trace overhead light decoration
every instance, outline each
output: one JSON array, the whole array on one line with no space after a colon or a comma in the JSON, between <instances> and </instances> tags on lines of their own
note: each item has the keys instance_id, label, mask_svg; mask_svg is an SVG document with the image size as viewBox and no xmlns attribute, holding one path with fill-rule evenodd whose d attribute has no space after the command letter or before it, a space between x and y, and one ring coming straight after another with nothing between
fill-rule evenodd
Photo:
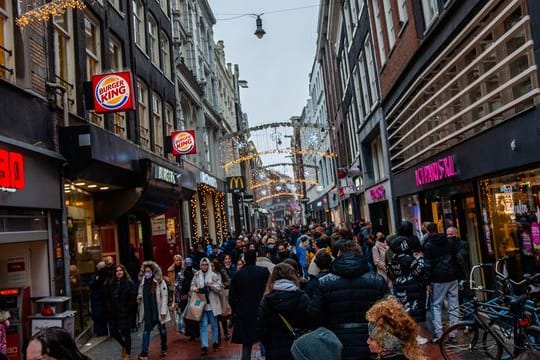
<instances>
[{"instance_id":1,"label":"overhead light decoration","mask_svg":"<svg viewBox=\"0 0 540 360\"><path fill-rule=\"evenodd\" d=\"M35 22L44 21L48 21L50 17L59 16L63 15L68 8L79 9L83 9L86 7L83 1L79 0L54 0L54 1L46 3L24 13L19 17L15 21L17 26L23 28L31 23Z\"/></svg>"},{"instance_id":2,"label":"overhead light decoration","mask_svg":"<svg viewBox=\"0 0 540 360\"><path fill-rule=\"evenodd\" d=\"M316 155L327 158L335 158L337 155L334 153L329 151L325 152L317 151L309 149L305 150L285 149L276 149L272 150L268 150L260 152L256 152L240 157L237 159L223 164L222 167L226 169L236 164L244 162L260 157L261 155L276 154L301 155Z\"/></svg>"},{"instance_id":3,"label":"overhead light decoration","mask_svg":"<svg viewBox=\"0 0 540 360\"><path fill-rule=\"evenodd\" d=\"M256 30L254 34L255 36L256 34L257 38L262 39L263 37L266 33L264 29L262 27L262 21L261 16L264 14L258 14L260 15L255 15L257 16L256 21Z\"/></svg>"},{"instance_id":4,"label":"overhead light decoration","mask_svg":"<svg viewBox=\"0 0 540 360\"><path fill-rule=\"evenodd\" d=\"M274 198L286 196L288 196L295 197L293 196L303 197L304 195L300 193L290 193L282 192L280 193L276 193L266 196L264 196L256 200L257 203ZM279 198L278 200L277 198L277 202L280 202Z\"/></svg>"},{"instance_id":5,"label":"overhead light decoration","mask_svg":"<svg viewBox=\"0 0 540 360\"><path fill-rule=\"evenodd\" d=\"M316 180L304 179L298 179L290 180L282 179L279 179L275 180L270 180L258 183L252 182L251 185L252 189L255 189L261 187L278 183L304 183L312 185L316 185L319 184Z\"/></svg>"}]
</instances>

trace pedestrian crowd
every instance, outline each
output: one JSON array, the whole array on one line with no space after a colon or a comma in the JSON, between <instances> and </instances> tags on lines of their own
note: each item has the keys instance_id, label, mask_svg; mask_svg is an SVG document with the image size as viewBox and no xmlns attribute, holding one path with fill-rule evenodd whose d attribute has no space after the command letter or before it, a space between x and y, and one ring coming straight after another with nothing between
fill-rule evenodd
<instances>
[{"instance_id":1,"label":"pedestrian crowd","mask_svg":"<svg viewBox=\"0 0 540 360\"><path fill-rule=\"evenodd\" d=\"M218 352L223 341L242 344L242 359L251 359L254 344L259 343L259 352L267 359L363 359L372 356L379 359L425 359L420 346L429 340L419 336L418 324L427 321L428 308L432 313L433 342L437 342L443 331L442 313L444 303L448 304L450 325L458 321L452 309L458 307L459 283L468 271L468 243L458 238L456 228L449 226L446 234L439 233L436 223L423 223L421 238L417 237L410 222L402 222L394 234L373 233L371 223L362 221L353 225L351 230L326 224L263 230L228 235L221 244L207 243L199 239L186 257L175 255L165 274L155 261L143 261L137 277L132 279L126 268L109 257L98 263L95 276L91 283L92 315L95 335L108 335L120 343L122 360L132 359L131 332L141 324L143 328L143 342L137 359L147 360L151 331L156 328L160 333L161 357L167 357L167 323L172 322L178 334L200 342L202 358L211 351ZM47 344L41 340L31 350L41 351Z\"/></svg>"}]
</instances>

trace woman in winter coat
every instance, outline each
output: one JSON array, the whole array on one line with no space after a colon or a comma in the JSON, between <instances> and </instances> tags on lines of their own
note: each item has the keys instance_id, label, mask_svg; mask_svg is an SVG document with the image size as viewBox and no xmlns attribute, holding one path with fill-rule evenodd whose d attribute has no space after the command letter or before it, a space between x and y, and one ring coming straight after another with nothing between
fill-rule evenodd
<instances>
[{"instance_id":1,"label":"woman in winter coat","mask_svg":"<svg viewBox=\"0 0 540 360\"><path fill-rule=\"evenodd\" d=\"M191 285L195 272L193 268L193 262L192 258L187 257L184 261L185 268L184 271L184 278L182 282L181 289L181 301L179 305L180 309L183 315L188 303L189 296L191 289ZM185 335L189 337L189 341L195 341L199 337L200 331L199 326L199 322L187 319L184 318L184 325Z\"/></svg>"},{"instance_id":2,"label":"woman in winter coat","mask_svg":"<svg viewBox=\"0 0 540 360\"><path fill-rule=\"evenodd\" d=\"M93 328L94 336L108 336L109 334L107 319L108 314L106 313L105 302L105 286L104 281L106 277L104 272L105 262L101 261L96 266L96 273L92 278L89 285L90 289L91 315L93 322Z\"/></svg>"},{"instance_id":3,"label":"woman in winter coat","mask_svg":"<svg viewBox=\"0 0 540 360\"><path fill-rule=\"evenodd\" d=\"M280 360L293 359L290 350L295 337L289 329L285 322L288 322L293 329L308 329L314 327L313 319L317 318L313 313L311 309L311 300L305 292L299 289L299 280L296 271L291 265L284 263L276 265L267 283L266 294L261 302L259 309L257 328L259 336L266 350L266 360Z\"/></svg>"},{"instance_id":4,"label":"woman in winter coat","mask_svg":"<svg viewBox=\"0 0 540 360\"><path fill-rule=\"evenodd\" d=\"M200 327L201 356L206 356L208 352L208 347L209 343L208 336L208 325L210 322L212 330L213 350L217 351L219 344L219 331L216 317L222 314L220 295L223 286L220 275L212 271L209 259L205 257L199 262L200 269L194 276L191 285L191 292L205 295L206 300L206 304L199 323Z\"/></svg>"},{"instance_id":5,"label":"woman in winter coat","mask_svg":"<svg viewBox=\"0 0 540 360\"><path fill-rule=\"evenodd\" d=\"M212 262L212 271L220 275L223 286L225 293L225 299L227 299L230 286L230 279L226 271L218 260L214 259ZM228 320L231 316L230 312L227 314L218 316L218 321L221 325L225 339L226 340L230 339L228 328ZM222 315L225 310L224 305L222 302ZM218 339L221 341L221 331Z\"/></svg>"},{"instance_id":6,"label":"woman in winter coat","mask_svg":"<svg viewBox=\"0 0 540 360\"><path fill-rule=\"evenodd\" d=\"M157 324L159 330L161 342L161 352L160 356L163 357L167 355L167 334L166 323L171 320L168 308L168 290L166 282L163 279L162 272L158 264L152 261L146 261L142 263L139 275L140 284L139 286L137 300L140 304L139 309L139 320L144 322L142 350L139 356L139 360L148 360L148 351L150 339L150 333Z\"/></svg>"},{"instance_id":7,"label":"woman in winter coat","mask_svg":"<svg viewBox=\"0 0 540 360\"><path fill-rule=\"evenodd\" d=\"M376 240L374 245L372 249L372 256L374 264L376 268L377 273L383 277L390 288L391 285L391 281L388 276L387 271L385 260L385 255L388 249L388 245L385 240L384 234L379 231L376 235Z\"/></svg>"},{"instance_id":8,"label":"woman in winter coat","mask_svg":"<svg viewBox=\"0 0 540 360\"><path fill-rule=\"evenodd\" d=\"M417 343L416 338L418 334L418 325L407 313L399 301L393 298L388 298L378 302L370 308L366 314L366 318L369 322L368 326L369 336L367 343L369 346L370 352L376 355L376 359L401 360L423 360L425 357Z\"/></svg>"},{"instance_id":9,"label":"woman in winter coat","mask_svg":"<svg viewBox=\"0 0 540 360\"><path fill-rule=\"evenodd\" d=\"M131 329L135 327L136 322L137 306L136 298L137 294L137 289L135 284L131 278L124 265L119 264L115 268L115 276L112 281L106 288L106 301L105 305L109 316L109 320L111 336L122 346L122 360L129 360L131 352Z\"/></svg>"},{"instance_id":10,"label":"woman in winter coat","mask_svg":"<svg viewBox=\"0 0 540 360\"><path fill-rule=\"evenodd\" d=\"M177 323L177 332L181 333L182 329L182 313L179 305L182 301L182 285L184 277L184 273L183 260L182 256L178 254L174 256L174 261L172 265L168 268L169 279L174 280L173 285L173 309L175 310Z\"/></svg>"}]
</instances>

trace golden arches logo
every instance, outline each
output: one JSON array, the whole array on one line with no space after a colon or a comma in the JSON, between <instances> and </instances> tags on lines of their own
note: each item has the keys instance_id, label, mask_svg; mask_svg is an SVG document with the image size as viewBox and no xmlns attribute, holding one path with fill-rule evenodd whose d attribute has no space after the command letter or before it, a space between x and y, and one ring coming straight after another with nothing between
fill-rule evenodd
<instances>
[{"instance_id":1,"label":"golden arches logo","mask_svg":"<svg viewBox=\"0 0 540 360\"><path fill-rule=\"evenodd\" d=\"M245 184L244 177L242 176L233 176L235 177L231 177L227 178L227 180L229 192L239 192L245 190Z\"/></svg>"}]
</instances>

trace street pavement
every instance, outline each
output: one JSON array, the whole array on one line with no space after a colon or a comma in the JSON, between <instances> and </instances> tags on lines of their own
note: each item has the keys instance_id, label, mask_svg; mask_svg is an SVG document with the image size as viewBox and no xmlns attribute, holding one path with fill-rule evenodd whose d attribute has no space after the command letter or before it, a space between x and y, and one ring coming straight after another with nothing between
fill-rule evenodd
<instances>
[{"instance_id":1,"label":"street pavement","mask_svg":"<svg viewBox=\"0 0 540 360\"><path fill-rule=\"evenodd\" d=\"M187 337L176 332L173 326L168 326L168 356L164 359L185 360L191 360L200 359L200 345L199 341L189 342ZM114 339L108 338L92 338L88 343L92 345L83 346L82 350L94 360L120 360L121 349L119 344ZM235 360L240 359L241 353L241 345L233 344L225 340L215 353L210 348L208 354L204 359L215 360ZM163 359L159 357L160 351L160 341L158 331L153 331L151 340L148 359L153 360ZM142 336L142 329L137 332L132 334L132 359L136 359L141 350ZM442 359L437 345L428 344L422 346L427 359ZM253 346L252 360L258 360L265 359L260 357L258 345ZM425 337L430 338L424 327L421 332Z\"/></svg>"}]
</instances>

